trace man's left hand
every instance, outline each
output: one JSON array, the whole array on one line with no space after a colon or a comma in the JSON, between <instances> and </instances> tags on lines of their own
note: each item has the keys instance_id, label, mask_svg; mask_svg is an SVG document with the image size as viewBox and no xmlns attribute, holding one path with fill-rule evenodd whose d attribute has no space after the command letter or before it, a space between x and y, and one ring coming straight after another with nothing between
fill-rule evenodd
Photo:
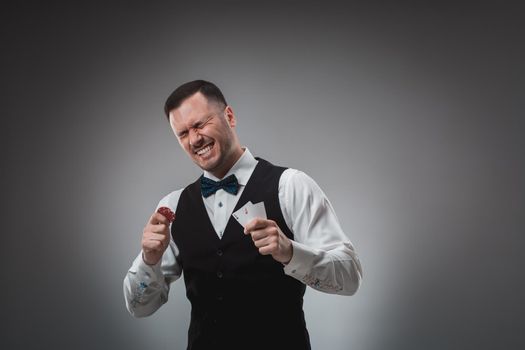
<instances>
[{"instance_id":1,"label":"man's left hand","mask_svg":"<svg viewBox=\"0 0 525 350\"><path fill-rule=\"evenodd\" d=\"M259 218L255 218L246 225L244 231L245 234L250 234L255 245L259 250L260 254L265 255L271 255L277 261L286 264L291 260L293 253L293 249L291 241L279 228L275 221Z\"/></svg>"}]
</instances>

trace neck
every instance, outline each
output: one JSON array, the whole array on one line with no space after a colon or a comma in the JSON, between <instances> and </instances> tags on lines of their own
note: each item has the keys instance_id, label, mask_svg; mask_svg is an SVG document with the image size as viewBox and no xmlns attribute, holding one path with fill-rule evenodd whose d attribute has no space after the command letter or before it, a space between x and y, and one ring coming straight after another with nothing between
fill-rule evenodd
<instances>
[{"instance_id":1,"label":"neck","mask_svg":"<svg viewBox=\"0 0 525 350\"><path fill-rule=\"evenodd\" d=\"M211 171L212 174L219 179L222 179L240 158L244 152L243 148L240 147L234 151L221 169L217 169L216 171Z\"/></svg>"}]
</instances>

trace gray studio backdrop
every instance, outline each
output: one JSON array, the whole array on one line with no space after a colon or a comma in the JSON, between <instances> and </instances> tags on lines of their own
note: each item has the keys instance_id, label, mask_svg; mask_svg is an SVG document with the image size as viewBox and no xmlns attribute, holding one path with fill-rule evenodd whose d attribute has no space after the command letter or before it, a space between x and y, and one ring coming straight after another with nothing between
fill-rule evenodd
<instances>
[{"instance_id":1,"label":"gray studio backdrop","mask_svg":"<svg viewBox=\"0 0 525 350\"><path fill-rule=\"evenodd\" d=\"M360 255L364 271L363 286L354 297L331 296L308 289L305 298L306 317L314 349L516 349L524 347L522 248L524 225L523 16L523 8L495 3L413 4L346 3L284 1L262 5L255 2L176 3L116 2L109 4L19 1L4 6L2 13L2 178L3 342L7 349L184 349L190 310L181 281L173 285L168 303L149 319L134 319L125 311L121 280L140 248L141 230L162 196L189 183L201 174L180 148L161 112L165 99L178 84L200 78L218 83L237 115L240 140L254 153L275 163L301 169L315 179L328 195L346 232Z\"/></svg>"}]
</instances>

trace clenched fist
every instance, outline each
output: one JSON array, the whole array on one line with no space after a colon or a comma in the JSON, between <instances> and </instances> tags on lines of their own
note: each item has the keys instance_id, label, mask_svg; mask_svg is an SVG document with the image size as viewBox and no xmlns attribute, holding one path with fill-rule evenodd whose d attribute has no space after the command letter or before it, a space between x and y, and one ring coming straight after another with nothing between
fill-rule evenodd
<instances>
[{"instance_id":1,"label":"clenched fist","mask_svg":"<svg viewBox=\"0 0 525 350\"><path fill-rule=\"evenodd\" d=\"M170 235L169 228L170 220L158 212L155 212L150 218L143 231L142 242L143 259L146 264L150 265L154 265L158 263L162 257L163 254L169 245L170 239Z\"/></svg>"},{"instance_id":2,"label":"clenched fist","mask_svg":"<svg viewBox=\"0 0 525 350\"><path fill-rule=\"evenodd\" d=\"M293 248L290 239L283 233L275 222L275 221L259 218L255 218L246 225L244 231L245 234L250 234L255 245L259 250L260 254L265 255L271 255L277 261L286 264L291 260L293 253Z\"/></svg>"}]
</instances>

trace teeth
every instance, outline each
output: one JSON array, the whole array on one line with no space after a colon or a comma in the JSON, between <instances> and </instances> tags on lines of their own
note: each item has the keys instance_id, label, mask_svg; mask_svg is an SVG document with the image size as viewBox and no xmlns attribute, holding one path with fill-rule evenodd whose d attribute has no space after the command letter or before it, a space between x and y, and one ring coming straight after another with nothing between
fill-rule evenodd
<instances>
[{"instance_id":1,"label":"teeth","mask_svg":"<svg viewBox=\"0 0 525 350\"><path fill-rule=\"evenodd\" d=\"M213 146L210 145L198 151L197 154L202 155L212 149L210 148Z\"/></svg>"}]
</instances>

